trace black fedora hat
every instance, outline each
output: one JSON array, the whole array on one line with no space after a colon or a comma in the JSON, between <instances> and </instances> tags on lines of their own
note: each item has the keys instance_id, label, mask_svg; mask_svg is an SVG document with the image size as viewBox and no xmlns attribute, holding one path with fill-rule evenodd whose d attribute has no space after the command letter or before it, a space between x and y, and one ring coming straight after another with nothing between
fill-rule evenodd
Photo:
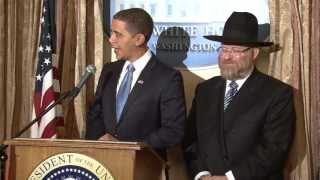
<instances>
[{"instance_id":1,"label":"black fedora hat","mask_svg":"<svg viewBox=\"0 0 320 180\"><path fill-rule=\"evenodd\" d=\"M248 12L233 12L226 22L224 27L223 34L222 36L217 36L215 35L203 36L207 39L215 41L222 42L223 44L242 45L252 47L258 47L269 46L273 44L272 42L264 42L258 41L258 22L256 17L252 14Z\"/></svg>"}]
</instances>

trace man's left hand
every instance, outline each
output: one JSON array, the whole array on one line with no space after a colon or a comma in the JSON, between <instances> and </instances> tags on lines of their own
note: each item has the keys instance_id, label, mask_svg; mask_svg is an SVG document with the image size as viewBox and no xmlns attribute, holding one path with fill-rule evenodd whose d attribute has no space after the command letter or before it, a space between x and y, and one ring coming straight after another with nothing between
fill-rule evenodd
<instances>
[{"instance_id":1,"label":"man's left hand","mask_svg":"<svg viewBox=\"0 0 320 180\"><path fill-rule=\"evenodd\" d=\"M108 133L106 133L106 134L99 138L98 140L111 141L117 141L119 140L115 138L115 137Z\"/></svg>"}]
</instances>

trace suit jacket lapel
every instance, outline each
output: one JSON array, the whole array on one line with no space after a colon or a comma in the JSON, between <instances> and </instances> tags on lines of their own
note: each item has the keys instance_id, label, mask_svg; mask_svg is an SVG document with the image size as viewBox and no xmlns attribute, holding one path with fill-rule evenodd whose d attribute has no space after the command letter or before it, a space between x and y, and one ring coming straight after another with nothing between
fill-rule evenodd
<instances>
[{"instance_id":1,"label":"suit jacket lapel","mask_svg":"<svg viewBox=\"0 0 320 180\"><path fill-rule=\"evenodd\" d=\"M225 84L225 80L221 78L218 83L214 84L213 88L208 89L208 92L205 93L208 94L208 112L204 112L207 113L208 113L206 117L207 117L207 121L209 121L209 122L205 124L211 124L214 126L221 124L219 120L219 119L223 119L223 106L224 96Z\"/></svg>"},{"instance_id":2,"label":"suit jacket lapel","mask_svg":"<svg viewBox=\"0 0 320 180\"><path fill-rule=\"evenodd\" d=\"M224 109L224 102L225 90L226 82L225 80L221 78L221 79L217 87L218 92L217 93L216 95L219 97L218 103L220 103L216 106L219 108L213 111L215 111L219 110L218 111L221 118L218 119L223 119Z\"/></svg>"},{"instance_id":3,"label":"suit jacket lapel","mask_svg":"<svg viewBox=\"0 0 320 180\"><path fill-rule=\"evenodd\" d=\"M232 100L225 112L224 115L224 126L226 130L231 130L235 120L236 122L237 120L239 115L248 110L253 102L257 100L255 96L256 89L262 82L258 75L259 72L255 69L254 70L250 76L242 86L236 95Z\"/></svg>"},{"instance_id":4,"label":"suit jacket lapel","mask_svg":"<svg viewBox=\"0 0 320 180\"><path fill-rule=\"evenodd\" d=\"M154 54L151 59L149 61L146 66L142 71L135 84L129 95L126 103L122 112L121 119L119 123L118 124L122 122L122 117L126 114L133 103L137 97L141 96L141 93L144 93L143 88L149 81L149 80L152 76L152 70L153 68L156 64L157 63Z\"/></svg>"},{"instance_id":5,"label":"suit jacket lapel","mask_svg":"<svg viewBox=\"0 0 320 180\"><path fill-rule=\"evenodd\" d=\"M119 80L122 69L125 63L125 61L121 60L119 60L119 63L116 63L114 68L112 70L113 75L110 80L108 84L106 86L107 91L104 91L106 98L107 98L106 101L109 107L110 111L111 121L108 125L114 127L117 125L116 114L116 94L117 84Z\"/></svg>"},{"instance_id":6,"label":"suit jacket lapel","mask_svg":"<svg viewBox=\"0 0 320 180\"><path fill-rule=\"evenodd\" d=\"M221 153L224 153L226 151L224 147L224 127L223 129L224 123L224 108L223 110L224 101L225 87L226 81L221 77L217 77L220 78L216 81L212 82L212 84L207 86L208 87L209 87L205 93L207 96L204 101L207 102L202 104L205 106L209 106L206 108L202 108L206 110L200 112L206 114L204 119L200 121L199 120L201 128L205 133L205 131L210 132L210 136L209 137L206 133L207 138L212 139L216 139L217 137L218 142L214 141L208 141L209 144L206 146L216 146L217 143L220 144L221 149ZM208 131L206 130L204 129L208 129Z\"/></svg>"}]
</instances>

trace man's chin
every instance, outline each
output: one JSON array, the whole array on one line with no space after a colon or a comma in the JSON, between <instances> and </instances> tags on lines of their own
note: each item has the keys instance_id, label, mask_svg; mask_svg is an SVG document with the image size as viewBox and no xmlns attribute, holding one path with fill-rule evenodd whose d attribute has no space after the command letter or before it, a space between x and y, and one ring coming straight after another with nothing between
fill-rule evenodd
<instances>
[{"instance_id":1,"label":"man's chin","mask_svg":"<svg viewBox=\"0 0 320 180\"><path fill-rule=\"evenodd\" d=\"M221 75L224 79L229 80L236 80L245 78L250 72L249 71L247 72L233 72L229 71L229 72L224 71L223 73L221 70Z\"/></svg>"},{"instance_id":2,"label":"man's chin","mask_svg":"<svg viewBox=\"0 0 320 180\"><path fill-rule=\"evenodd\" d=\"M112 52L114 52L116 58L118 59L122 58L122 56L120 52L119 54L119 50L116 49Z\"/></svg>"},{"instance_id":3,"label":"man's chin","mask_svg":"<svg viewBox=\"0 0 320 180\"><path fill-rule=\"evenodd\" d=\"M123 59L123 56L119 54L115 54L116 56L117 61L118 60Z\"/></svg>"},{"instance_id":4,"label":"man's chin","mask_svg":"<svg viewBox=\"0 0 320 180\"><path fill-rule=\"evenodd\" d=\"M224 78L226 80L232 80L230 81L235 80L239 79L232 75L221 74L222 78Z\"/></svg>"},{"instance_id":5,"label":"man's chin","mask_svg":"<svg viewBox=\"0 0 320 180\"><path fill-rule=\"evenodd\" d=\"M224 70L219 72L221 72L221 75L224 79L229 80L234 80L239 79L239 75L233 71L230 71Z\"/></svg>"}]
</instances>

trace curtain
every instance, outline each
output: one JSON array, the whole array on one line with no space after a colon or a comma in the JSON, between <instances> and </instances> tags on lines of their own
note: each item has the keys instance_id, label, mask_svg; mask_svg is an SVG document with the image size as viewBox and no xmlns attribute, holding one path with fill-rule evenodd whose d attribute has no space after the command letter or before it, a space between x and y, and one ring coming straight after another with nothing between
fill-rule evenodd
<instances>
[{"instance_id":1,"label":"curtain","mask_svg":"<svg viewBox=\"0 0 320 180\"><path fill-rule=\"evenodd\" d=\"M102 16L101 12L102 4L99 0L67 0L63 1L57 1L57 58L59 59L62 79L61 85L62 92L69 90L77 84L87 65L92 64L98 68L94 78L91 78L82 89L79 95L71 102L66 100L63 106L65 121L65 127L60 134L62 138L80 138L84 136L85 124L85 117L86 111L91 103L94 93L94 89L99 78L104 59L108 59L105 52L102 50L109 45L104 42L105 39L102 28Z\"/></svg>"},{"instance_id":2,"label":"curtain","mask_svg":"<svg viewBox=\"0 0 320 180\"><path fill-rule=\"evenodd\" d=\"M313 0L311 4L312 10L311 8L310 14L312 22L311 26L310 45L310 83L310 118L309 122L310 132L311 149L312 149L311 153L312 165L312 177L315 179L320 179L320 103L319 105L320 99L320 85L319 81L320 77L320 22L320 2L316 0Z\"/></svg>"},{"instance_id":3,"label":"curtain","mask_svg":"<svg viewBox=\"0 0 320 180\"><path fill-rule=\"evenodd\" d=\"M6 0L0 0L0 68L1 66L0 75L0 125L0 141L2 141L13 136L30 121L32 113L32 103L34 79L35 63L37 49L40 15L41 0L18 1ZM28 137L28 132L22 135Z\"/></svg>"},{"instance_id":4,"label":"curtain","mask_svg":"<svg viewBox=\"0 0 320 180\"><path fill-rule=\"evenodd\" d=\"M286 179L299 179L303 180L314 179L319 179L319 125L319 79L319 22L320 18L319 13L319 2L311 0L269 0L271 27L271 36L278 46L271 55L268 70L269 74L293 86L294 90L297 119L295 129L295 138L287 162L285 171L286 175Z\"/></svg>"}]
</instances>

